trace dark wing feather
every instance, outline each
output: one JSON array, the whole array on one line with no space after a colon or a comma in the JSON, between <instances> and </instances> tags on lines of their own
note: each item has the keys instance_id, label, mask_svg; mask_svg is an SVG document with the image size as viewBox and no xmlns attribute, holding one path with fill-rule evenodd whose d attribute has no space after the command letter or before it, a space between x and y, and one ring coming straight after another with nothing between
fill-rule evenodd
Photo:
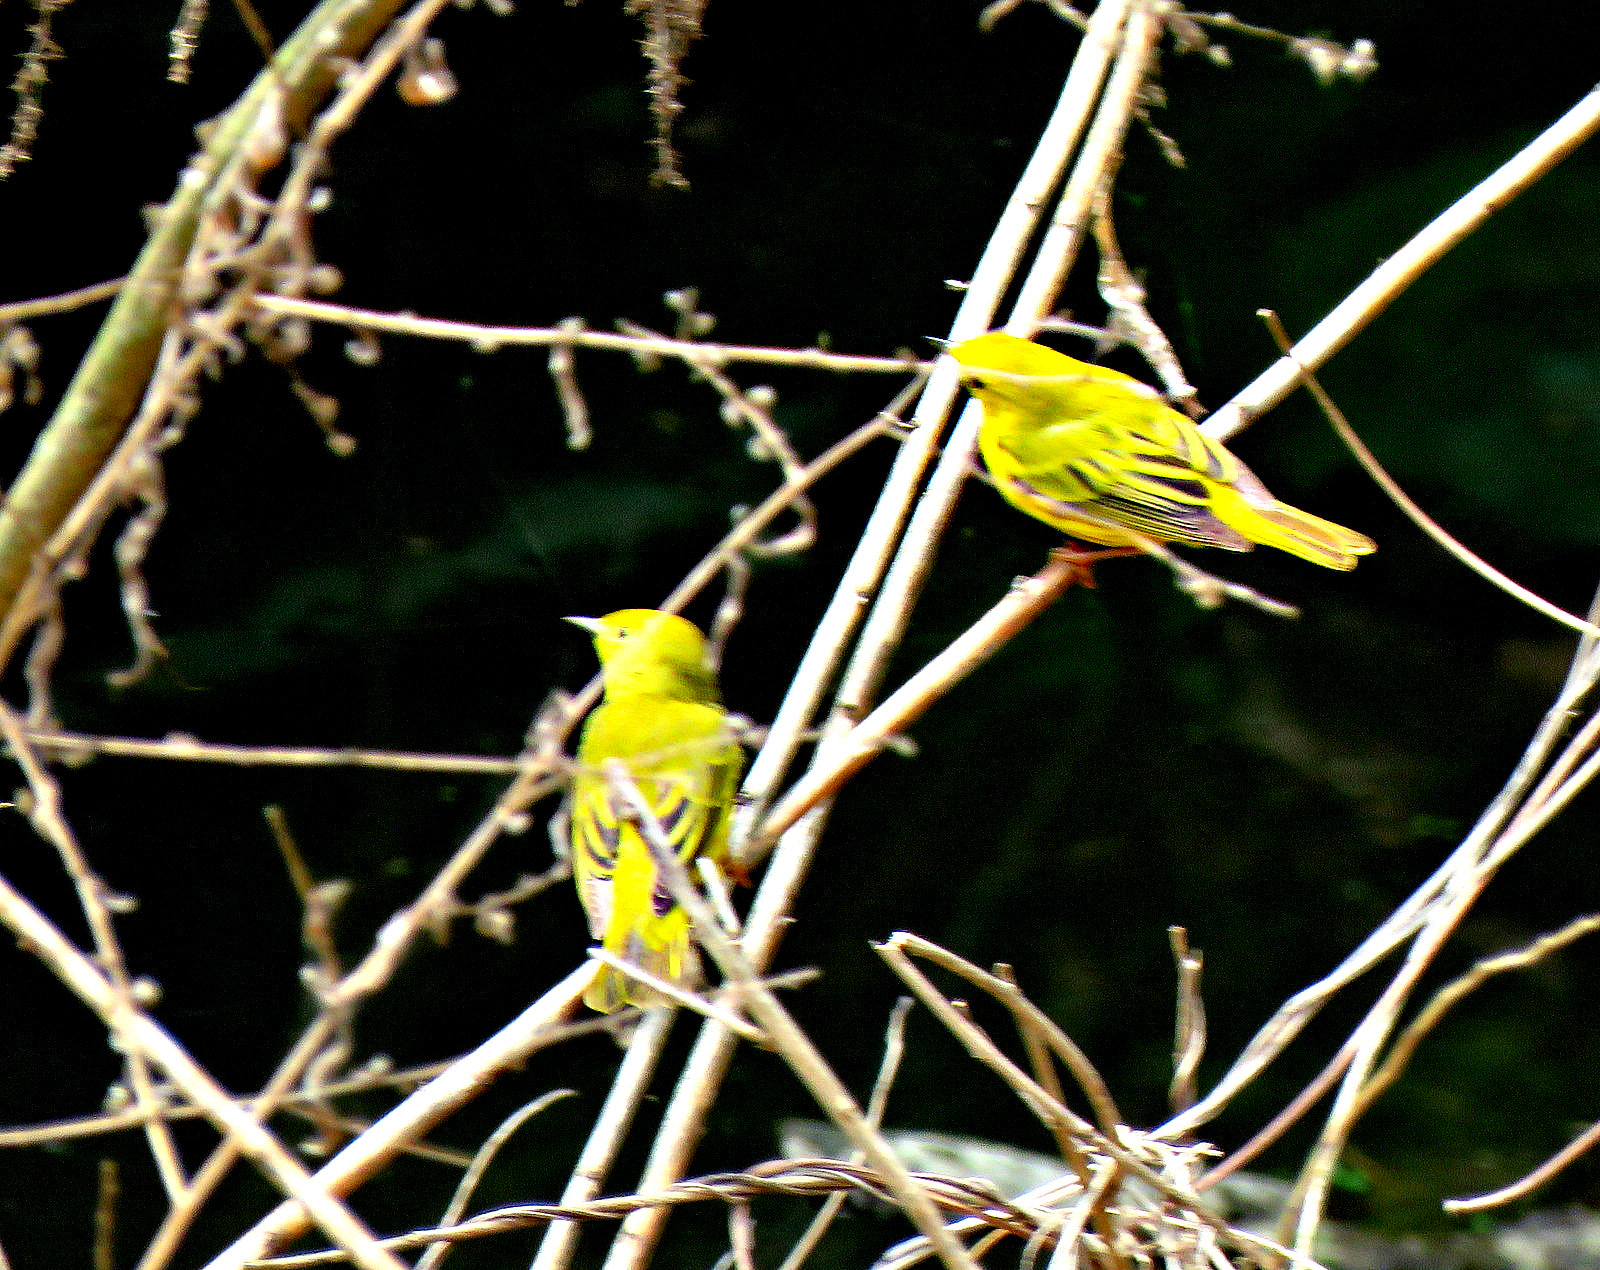
<instances>
[{"instance_id":1,"label":"dark wing feather","mask_svg":"<svg viewBox=\"0 0 1600 1270\"><path fill-rule=\"evenodd\" d=\"M1199 432L1187 419L1163 406L1128 422L1104 413L1051 425L1021 437L1006 437L999 442L1023 467L1023 474L1011 478L1018 492L1059 518L1080 520L1133 531L1158 540L1247 551L1251 543L1212 513L1213 487L1243 480L1259 485L1229 452Z\"/></svg>"}]
</instances>

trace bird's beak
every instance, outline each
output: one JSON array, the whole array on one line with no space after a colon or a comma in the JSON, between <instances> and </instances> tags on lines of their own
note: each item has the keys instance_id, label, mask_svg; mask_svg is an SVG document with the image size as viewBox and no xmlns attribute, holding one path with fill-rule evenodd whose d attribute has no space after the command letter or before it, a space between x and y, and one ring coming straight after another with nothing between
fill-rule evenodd
<instances>
[{"instance_id":1,"label":"bird's beak","mask_svg":"<svg viewBox=\"0 0 1600 1270\"><path fill-rule=\"evenodd\" d=\"M952 342L938 337L930 337L922 337L934 345L941 352L947 352L954 346Z\"/></svg>"},{"instance_id":2,"label":"bird's beak","mask_svg":"<svg viewBox=\"0 0 1600 1270\"><path fill-rule=\"evenodd\" d=\"M568 616L561 619L585 630L596 637L600 634L600 626L599 619L579 616Z\"/></svg>"}]
</instances>

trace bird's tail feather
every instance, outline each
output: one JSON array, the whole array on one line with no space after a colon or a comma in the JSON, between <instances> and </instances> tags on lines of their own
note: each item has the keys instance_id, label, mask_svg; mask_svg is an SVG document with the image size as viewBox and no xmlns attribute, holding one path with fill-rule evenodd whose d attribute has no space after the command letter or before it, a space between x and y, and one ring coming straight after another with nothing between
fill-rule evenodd
<instances>
[{"instance_id":1,"label":"bird's tail feather","mask_svg":"<svg viewBox=\"0 0 1600 1270\"><path fill-rule=\"evenodd\" d=\"M1373 552L1377 545L1365 535L1280 502L1253 508L1257 522L1244 530L1247 536L1259 544L1279 549L1316 564L1341 570L1354 569L1359 556Z\"/></svg>"},{"instance_id":2,"label":"bird's tail feather","mask_svg":"<svg viewBox=\"0 0 1600 1270\"><path fill-rule=\"evenodd\" d=\"M676 909L665 918L651 924L651 930L628 929L616 948L609 938L605 945L622 959L663 980L689 988L697 987L701 976L699 958L690 936L686 916ZM626 1005L649 1007L667 1003L667 998L646 984L608 966L602 966L584 995L585 1004L597 1012L610 1013Z\"/></svg>"}]
</instances>

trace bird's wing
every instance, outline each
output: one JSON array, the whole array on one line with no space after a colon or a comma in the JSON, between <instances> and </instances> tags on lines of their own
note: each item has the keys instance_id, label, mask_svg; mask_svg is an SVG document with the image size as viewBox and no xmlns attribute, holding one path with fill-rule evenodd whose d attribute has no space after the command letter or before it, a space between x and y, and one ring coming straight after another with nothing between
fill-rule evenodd
<instances>
[{"instance_id":1,"label":"bird's wing","mask_svg":"<svg viewBox=\"0 0 1600 1270\"><path fill-rule=\"evenodd\" d=\"M1124 528L1160 540L1244 550L1250 543L1211 511L1213 485L1227 481L1239 466L1226 451L1208 444L1193 428L1158 432L1106 424L1093 418L1053 424L1027 434L1002 437L998 443L1016 462L1016 472L1009 477L1021 495L1044 504L1057 518L1087 520Z\"/></svg>"},{"instance_id":2,"label":"bird's wing","mask_svg":"<svg viewBox=\"0 0 1600 1270\"><path fill-rule=\"evenodd\" d=\"M721 709L708 705L672 703L659 707L652 720L660 730L636 739L636 751L628 756L612 755L628 769L670 848L685 865L700 853L719 860L727 851L730 808L739 775L740 750L727 734ZM614 885L619 857L649 862L649 847L610 787L602 756L590 750L580 757L584 768L574 780L571 831L574 865L594 938L604 938L615 900ZM665 916L674 906L669 892L656 875L653 863L644 864L651 878L650 907L655 917Z\"/></svg>"},{"instance_id":3,"label":"bird's wing","mask_svg":"<svg viewBox=\"0 0 1600 1270\"><path fill-rule=\"evenodd\" d=\"M589 922L592 938L601 939L609 923L613 902L613 881L621 845L622 825L617 816L604 778L589 773L575 778L569 820L570 857L577 879L581 901Z\"/></svg>"}]
</instances>

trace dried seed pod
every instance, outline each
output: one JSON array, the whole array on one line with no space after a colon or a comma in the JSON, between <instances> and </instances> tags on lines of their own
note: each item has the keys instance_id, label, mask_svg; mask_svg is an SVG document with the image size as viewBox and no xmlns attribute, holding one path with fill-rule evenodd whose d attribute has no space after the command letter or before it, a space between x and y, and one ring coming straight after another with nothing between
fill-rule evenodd
<instances>
[{"instance_id":1,"label":"dried seed pod","mask_svg":"<svg viewBox=\"0 0 1600 1270\"><path fill-rule=\"evenodd\" d=\"M358 331L344 345L344 354L352 363L362 366L373 366L381 359L381 346L375 335L369 331Z\"/></svg>"},{"instance_id":2,"label":"dried seed pod","mask_svg":"<svg viewBox=\"0 0 1600 1270\"><path fill-rule=\"evenodd\" d=\"M413 46L408 50L396 84L397 92L407 104L415 106L437 105L452 99L458 90L458 81L447 65L442 40L430 37Z\"/></svg>"}]
</instances>

